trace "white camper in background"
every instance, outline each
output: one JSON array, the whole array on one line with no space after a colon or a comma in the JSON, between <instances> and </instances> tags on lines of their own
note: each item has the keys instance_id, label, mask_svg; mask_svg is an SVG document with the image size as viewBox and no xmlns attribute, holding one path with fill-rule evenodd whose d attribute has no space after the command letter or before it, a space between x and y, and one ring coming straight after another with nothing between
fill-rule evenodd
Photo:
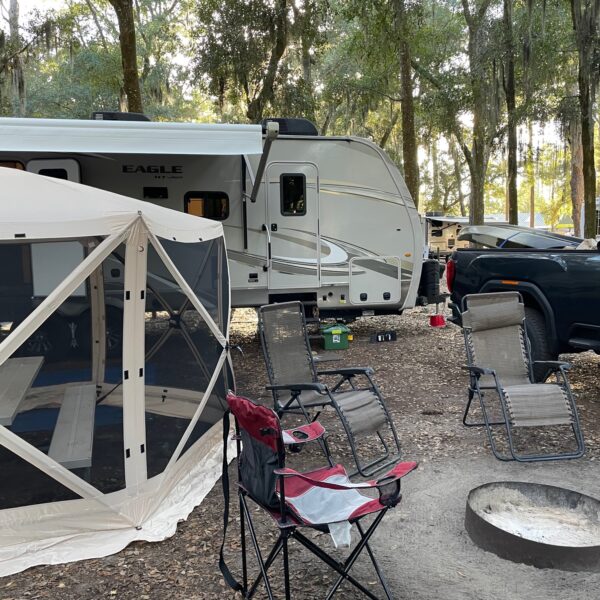
<instances>
[{"instance_id":1,"label":"white camper in background","mask_svg":"<svg viewBox=\"0 0 600 600\"><path fill-rule=\"evenodd\" d=\"M398 169L381 149L367 139L319 136L311 123L300 119L281 119L262 130L260 125L218 125L132 121L129 114L97 113L92 121L0 118L0 165L79 182L221 222L224 228L230 265L232 307L257 306L274 301L300 299L307 305L309 314L346 318L377 314L396 314L417 304L425 243L422 222Z\"/></svg>"},{"instance_id":2,"label":"white camper in background","mask_svg":"<svg viewBox=\"0 0 600 600\"><path fill-rule=\"evenodd\" d=\"M463 226L469 225L469 221L468 217L453 216L447 216L437 212L426 212L427 234L427 239L430 255L438 257L448 257L455 249L469 247L469 242L458 241L458 237Z\"/></svg>"}]
</instances>

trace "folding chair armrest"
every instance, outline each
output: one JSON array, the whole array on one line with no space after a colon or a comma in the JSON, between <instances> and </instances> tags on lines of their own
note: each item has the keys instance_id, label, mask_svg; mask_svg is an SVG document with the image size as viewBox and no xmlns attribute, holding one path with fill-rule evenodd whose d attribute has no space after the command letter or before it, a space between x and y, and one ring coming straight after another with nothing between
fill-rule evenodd
<instances>
[{"instance_id":1,"label":"folding chair armrest","mask_svg":"<svg viewBox=\"0 0 600 600\"><path fill-rule=\"evenodd\" d=\"M285 384L265 385L266 389L270 391L280 391L284 390L295 391L301 391L312 390L317 391L321 393L327 393L327 386L323 384L319 383L289 383Z\"/></svg>"},{"instance_id":2,"label":"folding chair armrest","mask_svg":"<svg viewBox=\"0 0 600 600\"><path fill-rule=\"evenodd\" d=\"M372 375L375 371L370 367L349 367L351 368L327 369L329 370L318 371L317 375L340 375L346 377L350 377L363 374L366 375Z\"/></svg>"},{"instance_id":3,"label":"folding chair armrest","mask_svg":"<svg viewBox=\"0 0 600 600\"><path fill-rule=\"evenodd\" d=\"M536 365L546 366L553 371L563 370L568 370L572 368L572 364L567 362L561 361L533 361L533 364Z\"/></svg>"},{"instance_id":4,"label":"folding chair armrest","mask_svg":"<svg viewBox=\"0 0 600 600\"><path fill-rule=\"evenodd\" d=\"M325 428L317 421L314 421L309 424L304 425L290 429L283 430L283 440L285 445L293 445L302 444L314 441L323 437L326 432Z\"/></svg>"},{"instance_id":5,"label":"folding chair armrest","mask_svg":"<svg viewBox=\"0 0 600 600\"><path fill-rule=\"evenodd\" d=\"M339 490L381 488L386 486L393 482L397 481L418 467L416 462L403 462L398 464L381 478L357 483L336 483L318 480L307 475L289 468L276 469L274 473L279 476L284 477L298 477L308 482L317 487Z\"/></svg>"},{"instance_id":6,"label":"folding chair armrest","mask_svg":"<svg viewBox=\"0 0 600 600\"><path fill-rule=\"evenodd\" d=\"M477 377L484 375L489 375L496 376L495 370L487 368L480 367L474 366L462 366L461 369L466 370Z\"/></svg>"},{"instance_id":7,"label":"folding chair armrest","mask_svg":"<svg viewBox=\"0 0 600 600\"><path fill-rule=\"evenodd\" d=\"M380 503L389 507L395 506L399 502L401 497L400 490L400 479L418 467L417 462L403 462L396 465L382 477L376 480L375 484L378 490Z\"/></svg>"},{"instance_id":8,"label":"folding chair armrest","mask_svg":"<svg viewBox=\"0 0 600 600\"><path fill-rule=\"evenodd\" d=\"M346 490L358 488L372 488L377 486L372 482L350 483L336 483L319 480L302 473L289 468L274 469L275 474L281 477L297 477L317 487L338 490Z\"/></svg>"}]
</instances>

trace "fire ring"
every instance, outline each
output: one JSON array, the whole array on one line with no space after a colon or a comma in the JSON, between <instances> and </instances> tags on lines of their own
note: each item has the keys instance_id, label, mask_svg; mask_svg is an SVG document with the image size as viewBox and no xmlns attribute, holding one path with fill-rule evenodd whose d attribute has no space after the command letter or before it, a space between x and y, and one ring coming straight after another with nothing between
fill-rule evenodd
<instances>
[{"instance_id":1,"label":"fire ring","mask_svg":"<svg viewBox=\"0 0 600 600\"><path fill-rule=\"evenodd\" d=\"M572 571L600 571L600 500L563 488L533 483L517 482L493 482L475 488L468 494L464 526L475 544L506 559L542 568L554 568Z\"/></svg>"}]
</instances>

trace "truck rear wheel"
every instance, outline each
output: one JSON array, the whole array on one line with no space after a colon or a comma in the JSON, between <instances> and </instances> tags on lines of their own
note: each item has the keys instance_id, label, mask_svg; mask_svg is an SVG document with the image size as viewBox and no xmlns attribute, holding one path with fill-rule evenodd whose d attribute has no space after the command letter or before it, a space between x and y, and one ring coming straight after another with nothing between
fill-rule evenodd
<instances>
[{"instance_id":1,"label":"truck rear wheel","mask_svg":"<svg viewBox=\"0 0 600 600\"><path fill-rule=\"evenodd\" d=\"M525 307L527 333L531 349L531 355L532 361L537 361L556 360L557 358L551 350L546 330L545 320L543 314L539 311L530 307ZM547 377L550 371L549 369L538 366L534 366L534 380L537 382L543 382Z\"/></svg>"}]
</instances>

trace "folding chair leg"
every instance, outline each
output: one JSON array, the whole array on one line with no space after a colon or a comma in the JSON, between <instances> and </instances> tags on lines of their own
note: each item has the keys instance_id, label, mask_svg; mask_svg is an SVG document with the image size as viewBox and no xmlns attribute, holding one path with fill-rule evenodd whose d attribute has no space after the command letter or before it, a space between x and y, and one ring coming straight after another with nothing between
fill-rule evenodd
<instances>
[{"instance_id":1,"label":"folding chair leg","mask_svg":"<svg viewBox=\"0 0 600 600\"><path fill-rule=\"evenodd\" d=\"M369 527L365 535L361 533L361 540L353 550L343 565L343 571L338 579L334 584L326 597L326 600L330 600L341 584L348 577L348 573L362 551L368 544L369 539L376 529L387 510L382 510L377 516L373 522Z\"/></svg>"},{"instance_id":2,"label":"folding chair leg","mask_svg":"<svg viewBox=\"0 0 600 600\"><path fill-rule=\"evenodd\" d=\"M341 575L364 594L373 600L380 600L355 579L345 571L345 565L342 564L336 561L328 555L319 547L297 530L293 533L293 537L316 556Z\"/></svg>"},{"instance_id":3,"label":"folding chair leg","mask_svg":"<svg viewBox=\"0 0 600 600\"><path fill-rule=\"evenodd\" d=\"M370 557L374 567L385 593L388 600L394 600L386 580L372 551L368 542L365 545L367 551ZM356 525L359 532L362 538L365 538L365 534L361 525L360 521L356 521Z\"/></svg>"},{"instance_id":4,"label":"folding chair leg","mask_svg":"<svg viewBox=\"0 0 600 600\"><path fill-rule=\"evenodd\" d=\"M285 594L286 600L291 600L290 583L289 568L288 545L288 537L286 533L282 532L283 540L282 538L283 552L284 580Z\"/></svg>"},{"instance_id":5,"label":"folding chair leg","mask_svg":"<svg viewBox=\"0 0 600 600\"><path fill-rule=\"evenodd\" d=\"M271 566L281 550L283 546L283 538L284 537L280 536L271 550L268 557L264 563L264 570L266 574ZM264 577L261 571L253 583L245 597L248 598L252 598L258 586Z\"/></svg>"},{"instance_id":6,"label":"folding chair leg","mask_svg":"<svg viewBox=\"0 0 600 600\"><path fill-rule=\"evenodd\" d=\"M267 569L263 561L255 531L252 523L247 505L244 497L241 496L243 511L243 518L247 519L248 528L261 573L246 596L246 598L251 598L261 577L263 578L269 600L274 600L274 599L267 573ZM275 546L270 556L274 554Z\"/></svg>"}]
</instances>

